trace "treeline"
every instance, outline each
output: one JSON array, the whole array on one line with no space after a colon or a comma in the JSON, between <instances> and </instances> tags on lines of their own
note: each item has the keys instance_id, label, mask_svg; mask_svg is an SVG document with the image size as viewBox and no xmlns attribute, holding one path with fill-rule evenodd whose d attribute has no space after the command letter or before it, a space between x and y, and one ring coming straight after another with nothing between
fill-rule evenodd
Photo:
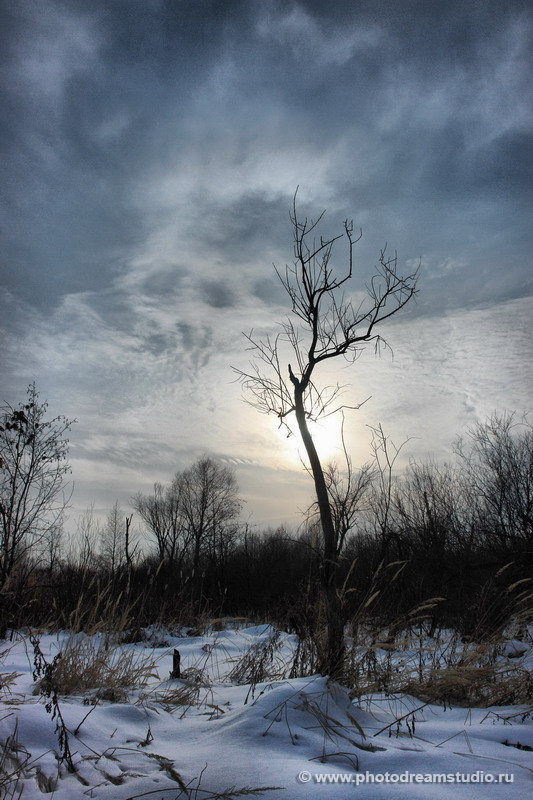
<instances>
[{"instance_id":1,"label":"treeline","mask_svg":"<svg viewBox=\"0 0 533 800\"><path fill-rule=\"evenodd\" d=\"M2 425L2 551L0 555L0 607L3 631L29 624L82 625L84 619L98 620L128 614L133 628L157 622L194 625L198 617L235 615L269 619L302 633L311 630L321 615L318 598L322 541L312 507L298 532L283 528L262 530L239 521L241 507L235 473L207 455L176 475L168 486L156 485L151 493L133 496L134 515L125 515L116 504L103 528L97 528L89 513L81 519L75 546L61 544L59 503L46 489L60 485L65 469L67 420L43 422L45 410L35 394L23 408L5 410ZM532 428L510 415L494 416L457 442L454 463L414 462L401 475L396 468L398 452L380 428L374 431L372 462L357 471L349 464L327 469L329 497L339 535L343 605L346 623L371 617L384 625L409 621L411 610L431 599L428 609L430 626L453 626L467 637L499 628L527 601L533 569L533 531ZM38 472L25 495L13 482L17 474L31 484L32 449L44 429L53 450L39 450ZM10 458L18 461L17 473L7 464Z\"/></svg>"},{"instance_id":2,"label":"treeline","mask_svg":"<svg viewBox=\"0 0 533 800\"><path fill-rule=\"evenodd\" d=\"M465 635L480 635L500 629L517 612L531 608L531 579L533 575L533 433L530 425L517 423L512 415L493 415L486 423L478 424L456 443L454 464L412 463L402 477L396 477L388 470L391 459L387 457L378 472L378 490L374 484L370 492L368 512L364 516L359 533L351 538L344 553L346 563L356 562L349 584L356 588L354 603L375 585L381 591L372 607L374 612L389 620L395 615L406 618L411 609L431 598L440 598L431 614L433 625L451 626Z\"/></svg>"}]
</instances>

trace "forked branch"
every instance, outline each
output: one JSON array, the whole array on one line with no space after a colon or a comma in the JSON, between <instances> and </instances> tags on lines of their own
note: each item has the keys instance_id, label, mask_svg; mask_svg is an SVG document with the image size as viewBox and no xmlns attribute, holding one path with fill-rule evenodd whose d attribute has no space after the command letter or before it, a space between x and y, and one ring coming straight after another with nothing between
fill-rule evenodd
<instances>
[{"instance_id":1,"label":"forked branch","mask_svg":"<svg viewBox=\"0 0 533 800\"><path fill-rule=\"evenodd\" d=\"M367 285L365 297L355 305L347 290L354 270L354 246L363 234L353 235L353 221L345 220L341 234L327 238L317 237L317 227L324 217L324 212L315 220L298 217L295 194L290 218L293 230L294 260L282 271L275 267L278 276L290 299L292 315L281 323L281 332L274 337L257 338L251 333L246 337L253 356L249 371L235 370L249 397L248 402L263 413L273 413L282 421L295 410L295 391L302 395L307 419L312 419L333 413L332 408L341 409L336 401L343 388L339 384L318 392L312 379L317 364L340 356L352 364L360 355L366 344L373 342L377 350L386 343L378 330L381 324L401 310L416 294L418 269L404 276L398 273L398 254L388 257L386 247L381 250L377 270ZM343 239L347 246L346 263L343 270L333 269L332 260L334 244Z\"/></svg>"}]
</instances>

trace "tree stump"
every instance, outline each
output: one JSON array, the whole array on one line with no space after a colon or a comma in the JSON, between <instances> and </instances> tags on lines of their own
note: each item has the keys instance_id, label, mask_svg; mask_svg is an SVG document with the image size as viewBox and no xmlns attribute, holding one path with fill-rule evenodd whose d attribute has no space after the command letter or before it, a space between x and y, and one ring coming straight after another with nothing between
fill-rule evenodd
<instances>
[{"instance_id":1,"label":"tree stump","mask_svg":"<svg viewBox=\"0 0 533 800\"><path fill-rule=\"evenodd\" d=\"M180 655L178 650L174 648L173 655L173 660L172 669L170 673L170 679L181 679L180 662Z\"/></svg>"}]
</instances>

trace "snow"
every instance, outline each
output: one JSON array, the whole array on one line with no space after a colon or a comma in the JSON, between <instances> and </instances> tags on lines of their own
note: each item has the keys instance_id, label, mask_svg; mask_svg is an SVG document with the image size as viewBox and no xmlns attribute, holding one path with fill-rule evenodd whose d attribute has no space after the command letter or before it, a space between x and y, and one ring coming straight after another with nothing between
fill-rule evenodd
<instances>
[{"instance_id":1,"label":"snow","mask_svg":"<svg viewBox=\"0 0 533 800\"><path fill-rule=\"evenodd\" d=\"M320 676L278 679L280 660L291 655L296 638L283 633L270 665L273 677L254 686L238 684L229 677L236 661L252 645L267 642L273 631L268 625L228 628L201 636L173 635L167 631L146 632L159 647L150 647L149 642L123 645L123 649L154 660L154 675L145 686L131 688L119 703L101 699L94 705L94 692L78 696L59 696L60 708L67 727L76 773L69 773L65 764L58 765L58 741L55 724L45 707L46 699L34 691L32 647L27 637L19 634L13 643L5 643L0 673L20 673L13 684L0 693L0 741L14 733L29 757L13 797L23 800L90 798L97 800L127 800L141 796L163 800L191 797L203 798L230 788L282 787L259 795L277 800L363 797L367 800L435 800L456 797L478 800L526 797L533 775L531 752L525 748L533 746L532 719L526 706L471 709L428 704L413 696L375 694L352 702L348 690ZM475 774L479 772L512 776L512 783L453 785L449 783L405 782L408 776L432 774ZM68 633L40 636L40 648L49 662L64 646ZM173 705L168 694L182 687L193 692L195 704ZM179 649L184 680L169 680L173 648ZM369 781L387 773L398 776L394 785ZM523 643L509 641L508 656L524 651ZM324 783L328 776L340 776L351 783ZM297 780L302 770L311 774L311 780ZM188 794L180 790L180 779L190 789Z\"/></svg>"}]
</instances>

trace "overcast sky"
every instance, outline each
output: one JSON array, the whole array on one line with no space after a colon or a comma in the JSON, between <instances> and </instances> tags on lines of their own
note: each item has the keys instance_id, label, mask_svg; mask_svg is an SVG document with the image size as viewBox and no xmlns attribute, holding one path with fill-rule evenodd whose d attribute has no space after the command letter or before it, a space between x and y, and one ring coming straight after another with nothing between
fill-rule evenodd
<instances>
[{"instance_id":1,"label":"overcast sky","mask_svg":"<svg viewBox=\"0 0 533 800\"><path fill-rule=\"evenodd\" d=\"M302 2L171 0L3 0L0 26L2 69L2 163L0 327L0 399L16 404L33 379L54 413L78 419L70 437L74 488L72 518L91 501L104 514L118 497L125 509L131 497L207 452L234 466L252 523L297 523L310 495L309 480L298 461L295 443L276 431L276 423L243 404L230 366L246 367L244 330L274 330L288 306L271 264L283 265L292 258L292 236L288 214L297 184L302 212L312 216L327 208L326 231L335 231L348 216L364 233L356 251L356 289L370 277L384 243L397 252L401 271L422 260L417 304L382 330L395 352L376 360L371 349L340 375L350 404L372 397L347 423L348 446L356 464L368 459L368 426L381 423L396 442L416 436L405 450L410 457L448 458L454 437L494 410L527 411L531 387L531 240L531 76L528 72L530 20L527 1L306 0ZM337 440L331 422L319 435L324 457L334 455Z\"/></svg>"}]
</instances>

